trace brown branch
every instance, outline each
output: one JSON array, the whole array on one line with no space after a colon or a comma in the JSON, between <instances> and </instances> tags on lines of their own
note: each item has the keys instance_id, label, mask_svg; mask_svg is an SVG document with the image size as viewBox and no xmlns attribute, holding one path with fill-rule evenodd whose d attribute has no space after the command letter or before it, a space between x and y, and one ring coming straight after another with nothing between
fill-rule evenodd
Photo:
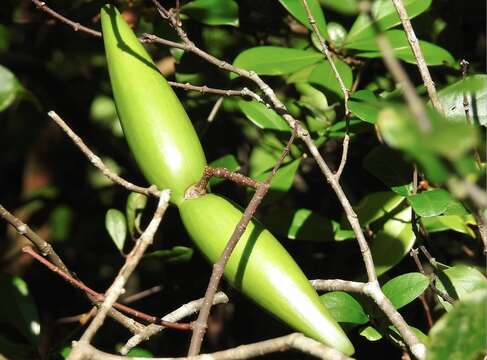
<instances>
[{"instance_id":1,"label":"brown branch","mask_svg":"<svg viewBox=\"0 0 487 360\"><path fill-rule=\"evenodd\" d=\"M418 124L420 130L424 133L431 131L431 123L427 113L426 108L423 102L416 92L415 88L409 77L399 61L396 57L389 41L377 24L372 14L370 1L362 1L363 12L367 14L376 33L376 41L386 66L392 75L395 81L401 85L403 90L403 95L412 113Z\"/></svg>"},{"instance_id":2,"label":"brown branch","mask_svg":"<svg viewBox=\"0 0 487 360\"><path fill-rule=\"evenodd\" d=\"M23 252L28 254L45 266L50 270L58 275L73 286L78 288L94 299L98 302L101 302L105 300L105 296L95 291L86 285L81 280L76 279L35 252L32 248L27 246L22 249ZM182 324L164 321L155 316L149 315L120 303L114 303L113 307L117 309L147 322L159 324L165 327L178 330L191 330L191 324Z\"/></svg>"},{"instance_id":3,"label":"brown branch","mask_svg":"<svg viewBox=\"0 0 487 360\"><path fill-rule=\"evenodd\" d=\"M224 268L239 240L245 231L248 225L264 197L268 191L273 177L289 152L290 147L295 137L294 130L280 157L265 182L259 184L252 198L246 208L239 222L236 226L231 236L217 262L213 265L213 269L205 295L204 300L197 319L193 325L193 333L188 354L190 356L197 355L200 351L201 346L206 330L207 322L214 296L218 288L219 284L224 272Z\"/></svg>"},{"instance_id":4,"label":"brown branch","mask_svg":"<svg viewBox=\"0 0 487 360\"><path fill-rule=\"evenodd\" d=\"M242 345L235 348L208 354L179 358L146 358L149 360L240 360L252 358L278 352L282 352L290 349L294 349L317 358L325 360L353 360L353 358L348 357L337 351L299 333L294 333L277 338L246 345ZM107 353L101 351L88 344L84 344L80 351L81 351L84 358L92 360L124 360L131 359L126 357ZM77 343L74 347L79 347Z\"/></svg>"},{"instance_id":5,"label":"brown branch","mask_svg":"<svg viewBox=\"0 0 487 360\"><path fill-rule=\"evenodd\" d=\"M81 349L84 345L89 344L91 340L98 330L103 324L107 314L119 296L123 293L126 282L140 261L147 247L151 245L155 234L166 210L169 204L170 194L170 190L165 190L160 193L158 206L148 226L137 241L134 247L126 259L125 263L119 272L117 276L105 294L105 298L96 315L90 324L72 350L68 358L70 360L76 360L84 358Z\"/></svg>"},{"instance_id":6,"label":"brown branch","mask_svg":"<svg viewBox=\"0 0 487 360\"><path fill-rule=\"evenodd\" d=\"M367 283L361 282L350 281L338 279L330 280L324 280L318 279L316 280L310 280L311 285L318 291L342 291L356 293L364 293L364 288Z\"/></svg>"},{"instance_id":7,"label":"brown branch","mask_svg":"<svg viewBox=\"0 0 487 360\"><path fill-rule=\"evenodd\" d=\"M157 293L162 292L160 291L164 288L160 285L157 285L129 296L123 298L122 303L127 304L138 301L145 298Z\"/></svg>"},{"instance_id":8,"label":"brown branch","mask_svg":"<svg viewBox=\"0 0 487 360\"><path fill-rule=\"evenodd\" d=\"M448 294L442 291L435 286L434 286L433 282L436 275L433 273L433 277L429 276L425 273L424 269L418 255L418 249L412 249L410 252L410 256L412 256L415 263L418 269L421 273L429 278L429 289L434 293L439 296L445 301L451 304L455 303L455 299L453 298ZM425 249L424 247L423 245L423 249Z\"/></svg>"},{"instance_id":9,"label":"brown branch","mask_svg":"<svg viewBox=\"0 0 487 360\"><path fill-rule=\"evenodd\" d=\"M155 324L150 324L142 331L131 337L119 351L120 354L125 355L134 347L140 344L141 342L146 341L152 336L164 330L166 327ZM195 300L183 305L174 311L164 316L162 320L173 323L198 312L202 305L204 300L202 297L201 299ZM212 305L227 303L229 299L223 292L217 292L214 297Z\"/></svg>"},{"instance_id":10,"label":"brown branch","mask_svg":"<svg viewBox=\"0 0 487 360\"><path fill-rule=\"evenodd\" d=\"M233 96L248 97L253 99L261 103L264 103L263 99L259 95L245 87L244 89L238 90L221 89L209 87L205 85L206 86L199 86L193 85L189 83L183 83L168 81L169 84L173 87L181 88L187 91L196 91L204 94L209 93L221 95L226 96Z\"/></svg>"},{"instance_id":11,"label":"brown branch","mask_svg":"<svg viewBox=\"0 0 487 360\"><path fill-rule=\"evenodd\" d=\"M433 106L440 114L444 114L441 102L439 100L437 92L424 57L418 40L416 36L406 9L402 0L392 0L407 36L408 41L414 55L422 79L428 93L430 99Z\"/></svg>"},{"instance_id":12,"label":"brown branch","mask_svg":"<svg viewBox=\"0 0 487 360\"><path fill-rule=\"evenodd\" d=\"M100 170L105 176L115 183L120 185L130 191L140 193L149 196L153 196L157 197L160 196L160 191L154 186L146 188L138 186L124 179L109 169L97 155L93 153L83 141L66 123L55 111L49 111L48 114L56 123L72 140L94 166Z\"/></svg>"},{"instance_id":13,"label":"brown branch","mask_svg":"<svg viewBox=\"0 0 487 360\"><path fill-rule=\"evenodd\" d=\"M2 206L0 204L0 216L17 229L18 232L32 242L39 250L42 255L47 257L56 267L73 278L74 277L61 259L54 250L50 244L43 239L26 224L17 218ZM114 309L111 309L109 315L118 322L135 334L142 330L144 326ZM87 294L89 299L95 306L99 306L99 302L93 297Z\"/></svg>"},{"instance_id":14,"label":"brown branch","mask_svg":"<svg viewBox=\"0 0 487 360\"><path fill-rule=\"evenodd\" d=\"M71 27L74 31L78 31L83 32L92 36L98 37L102 37L101 32L92 29L82 25L80 23L72 21L65 17L48 7L44 1L35 0L31 0L35 5L38 9L48 14L52 17Z\"/></svg>"}]
</instances>

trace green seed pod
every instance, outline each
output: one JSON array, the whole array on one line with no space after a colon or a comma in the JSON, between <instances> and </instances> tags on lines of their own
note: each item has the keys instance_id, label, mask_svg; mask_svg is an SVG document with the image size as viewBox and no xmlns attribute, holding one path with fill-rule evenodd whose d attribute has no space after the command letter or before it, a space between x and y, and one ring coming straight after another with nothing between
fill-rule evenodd
<instances>
[{"instance_id":1,"label":"green seed pod","mask_svg":"<svg viewBox=\"0 0 487 360\"><path fill-rule=\"evenodd\" d=\"M355 353L353 346L343 331L321 302L316 292L298 266L289 254L274 236L257 222L251 221L233 252L225 268L224 276L229 283L249 297L266 310L295 329L348 355ZM215 263L218 259L242 215L241 210L225 199L213 194L208 194L197 198L184 201L179 206L180 214L186 228L195 243L210 262Z\"/></svg>"},{"instance_id":2,"label":"green seed pod","mask_svg":"<svg viewBox=\"0 0 487 360\"><path fill-rule=\"evenodd\" d=\"M203 150L193 126L179 100L167 82L160 73L150 57L115 7L106 4L101 11L101 23L109 72L118 113L126 138L138 164L148 181L160 188L169 188L172 192L171 200L175 205L182 201L187 188L198 181L202 176L206 162Z\"/></svg>"}]
</instances>

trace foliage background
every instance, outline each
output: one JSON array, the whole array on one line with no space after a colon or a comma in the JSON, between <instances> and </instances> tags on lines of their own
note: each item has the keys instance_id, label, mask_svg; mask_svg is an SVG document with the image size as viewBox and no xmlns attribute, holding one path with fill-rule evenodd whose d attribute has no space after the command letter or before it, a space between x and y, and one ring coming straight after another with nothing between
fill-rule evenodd
<instances>
[{"instance_id":1,"label":"foliage background","mask_svg":"<svg viewBox=\"0 0 487 360\"><path fill-rule=\"evenodd\" d=\"M12 72L25 90L1 113L0 202L50 240L67 264L92 288L100 290L108 286L123 260L104 227L105 212L111 208L124 209L127 195L125 190L110 184L92 167L70 141L45 115L51 109L61 114L93 150L124 176L139 184L146 184L128 151L116 120L102 42L57 23L35 8L30 1L3 1L0 16L0 63ZM341 208L310 158L303 158L298 171L285 175L260 211L259 218L276 233L310 278L359 278L364 272L358 248L353 241L336 242L330 230L317 237L312 220L308 224L313 235L291 240L274 226L286 209L310 209L321 221L341 222ZM39 352L53 356L79 334L82 328L78 323L59 324L58 319L87 311L90 306L83 296L52 273L19 253L21 246L15 235L4 223L0 223L0 265L3 272L21 276L28 284L42 324ZM193 41L214 55L231 62L246 48L264 45L291 47L309 46L309 34L275 1L243 1L238 2L238 26L210 26L190 18L184 23ZM246 119L234 98L226 98L214 122L208 127L206 119L218 96L177 91L200 134L208 160L212 161L229 154L235 156L243 173L258 174L263 160L255 155L257 150L267 152L269 144L286 138L286 134L259 129ZM485 69L485 1L434 0L430 9L413 21L418 37L447 49L457 62L466 58L470 63L470 73L483 73ZM179 247L184 256L145 259L129 283L127 295L157 285L162 285L162 291L135 304L146 312L162 315L203 294L210 274L210 267L198 253ZM223 284L223 288L230 296L232 304L215 308L212 316L205 351L213 351L284 334L289 330ZM353 139L342 183L353 204L368 194L389 189L378 178L363 168L364 157L379 143L372 125L362 122L353 127ZM237 89L246 84L241 80L230 81L228 75L188 54L174 65L172 54L167 48L150 46L151 53L169 78L216 87ZM450 265L461 264L482 265L481 241L453 230L432 234L428 246L438 261ZM117 3L133 19L136 31L166 34L168 30L147 1L121 1ZM103 1L80 0L76 1L50 1L48 5L68 17L94 28L99 28L97 15ZM176 246L192 247L174 208L164 218L154 249L169 250ZM380 59L368 61L358 89L392 92L395 84ZM350 333L360 359L380 355L389 358L399 358L401 351L383 338L378 343L368 341L354 329ZM168 331L142 346L155 354L181 354L185 352L189 334ZM97 346L110 352L128 333L109 321L96 339ZM439 66L430 69L438 87L443 87L462 78L458 68ZM410 324L428 333L421 304L416 300L401 310ZM338 164L341 154L341 138L331 136L320 149L330 164ZM245 206L249 194L243 189L227 183L214 186L214 190ZM289 102L300 97L299 92L280 77L267 78L279 95ZM382 280L417 270L411 257L405 256ZM326 19L349 29L355 18L324 7ZM0 334L21 343L26 340L7 322L1 321ZM414 65L404 64L415 84L422 83ZM292 153L298 159L304 149L299 143ZM438 305L432 308L435 319L444 312ZM329 94L329 104L336 100Z\"/></svg>"}]
</instances>

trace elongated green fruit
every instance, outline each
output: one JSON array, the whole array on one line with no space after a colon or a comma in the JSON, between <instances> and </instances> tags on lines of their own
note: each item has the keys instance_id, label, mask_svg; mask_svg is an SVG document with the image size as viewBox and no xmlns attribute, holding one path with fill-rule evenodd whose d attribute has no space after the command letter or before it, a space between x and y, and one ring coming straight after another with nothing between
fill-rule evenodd
<instances>
[{"instance_id":1,"label":"elongated green fruit","mask_svg":"<svg viewBox=\"0 0 487 360\"><path fill-rule=\"evenodd\" d=\"M119 116L126 138L139 166L149 182L161 188L168 188L172 190L171 201L178 205L183 199L185 190L201 178L206 164L204 153L196 133L183 107L173 91L156 67L148 54L115 7L106 4L101 11L101 22L109 72L114 96Z\"/></svg>"},{"instance_id":2,"label":"elongated green fruit","mask_svg":"<svg viewBox=\"0 0 487 360\"><path fill-rule=\"evenodd\" d=\"M344 332L322 304L316 292L293 259L272 234L256 222L252 221L234 250L226 266L224 274L227 281L272 314L297 330L313 338L339 350L348 355L353 354L354 348ZM179 206L181 217L187 230L198 247L212 263L216 262L242 215L238 208L225 199L213 194L208 194L198 198L184 201Z\"/></svg>"},{"instance_id":3,"label":"elongated green fruit","mask_svg":"<svg viewBox=\"0 0 487 360\"><path fill-rule=\"evenodd\" d=\"M111 81L119 117L132 152L147 179L160 188L172 189L172 202L178 206L184 224L197 246L211 262L216 262L242 214L238 208L219 196L209 194L193 199L183 199L186 189L200 180L206 163L203 151L193 127L179 101L131 30L114 7L107 5L101 11L102 29ZM232 255L225 269L225 276L229 282L275 316L300 331L347 354L354 353L353 346L336 322L321 303L318 296L298 266L278 241L266 230L255 222L251 222Z\"/></svg>"}]
</instances>

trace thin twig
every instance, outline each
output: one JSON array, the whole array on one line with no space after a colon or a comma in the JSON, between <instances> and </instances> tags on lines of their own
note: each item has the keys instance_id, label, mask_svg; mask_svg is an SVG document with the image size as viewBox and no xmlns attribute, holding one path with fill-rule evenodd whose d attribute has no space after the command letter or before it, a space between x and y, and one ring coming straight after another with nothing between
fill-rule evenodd
<instances>
[{"instance_id":1,"label":"thin twig","mask_svg":"<svg viewBox=\"0 0 487 360\"><path fill-rule=\"evenodd\" d=\"M398 83L402 86L404 97L412 113L418 124L420 130L424 133L431 131L431 123L427 113L425 105L418 95L412 82L399 61L394 55L394 51L389 41L376 22L371 11L371 6L369 1L362 1L361 4L363 7L364 13L368 15L376 34L376 41L383 58L385 64L395 80Z\"/></svg>"},{"instance_id":2,"label":"thin twig","mask_svg":"<svg viewBox=\"0 0 487 360\"><path fill-rule=\"evenodd\" d=\"M123 298L122 303L127 304L138 301L145 298L157 293L161 292L163 288L161 285L157 285L148 289L141 291L129 296Z\"/></svg>"},{"instance_id":3,"label":"thin twig","mask_svg":"<svg viewBox=\"0 0 487 360\"><path fill-rule=\"evenodd\" d=\"M95 291L86 285L81 280L76 279L53 264L35 252L32 248L27 246L22 249L23 252L28 254L48 268L48 269L57 274L73 286L78 288L95 299L99 302L104 302L105 296ZM162 321L157 317L149 315L120 303L114 303L113 307L128 314L151 323L155 323L168 328L179 330L191 330L191 325L189 324L169 323Z\"/></svg>"},{"instance_id":4,"label":"thin twig","mask_svg":"<svg viewBox=\"0 0 487 360\"><path fill-rule=\"evenodd\" d=\"M448 294L442 291L435 286L434 286L433 282L436 275L432 273L433 277L429 276L425 272L421 262L418 255L418 249L413 249L410 251L410 255L412 256L415 263L418 269L421 273L429 278L429 286L430 290L440 297L445 301L451 304L455 303L455 299L453 298Z\"/></svg>"},{"instance_id":5,"label":"thin twig","mask_svg":"<svg viewBox=\"0 0 487 360\"><path fill-rule=\"evenodd\" d=\"M74 31L78 31L83 32L92 36L98 37L102 37L101 32L92 29L82 25L80 23L72 21L65 17L48 7L44 1L35 0L31 0L36 6L40 10L48 14L52 17L66 24L71 27Z\"/></svg>"},{"instance_id":6,"label":"thin twig","mask_svg":"<svg viewBox=\"0 0 487 360\"><path fill-rule=\"evenodd\" d=\"M339 167L334 176L339 180L346 164L350 139L348 132L348 126L350 115L349 106L348 104L350 96L350 90L346 87L342 78L336 67L332 54L329 50L324 39L317 26L316 21L311 12L307 0L301 0L307 15L309 22L312 27L313 31L317 37L322 52L325 58L329 63L341 90L344 98L344 103L345 117L347 124L347 128L345 136L343 140L342 149L342 155Z\"/></svg>"},{"instance_id":7,"label":"thin twig","mask_svg":"<svg viewBox=\"0 0 487 360\"><path fill-rule=\"evenodd\" d=\"M142 331L131 337L119 351L120 354L125 355L134 347L144 341L146 341L152 336L164 330L166 327L155 324L150 324ZM174 311L164 316L162 320L173 323L198 312L202 305L204 300L202 297L201 299L195 300L183 305ZM227 303L229 299L223 292L217 292L214 297L212 305Z\"/></svg>"},{"instance_id":8,"label":"thin twig","mask_svg":"<svg viewBox=\"0 0 487 360\"><path fill-rule=\"evenodd\" d=\"M406 9L402 0L392 0L407 36L408 41L414 55L422 79L428 93L430 99L433 106L440 114L444 114L443 108L436 91L435 85L432 79L424 57L418 40L416 36Z\"/></svg>"},{"instance_id":9,"label":"thin twig","mask_svg":"<svg viewBox=\"0 0 487 360\"><path fill-rule=\"evenodd\" d=\"M205 85L203 86L199 86L193 85L189 83L183 83L168 81L169 85L173 87L181 88L187 91L195 91L199 92L203 94L208 93L216 94L224 96L233 96L248 97L253 99L259 102L264 103L263 99L259 95L252 91L247 88L244 88L240 90L236 90L222 89L209 87Z\"/></svg>"},{"instance_id":10,"label":"thin twig","mask_svg":"<svg viewBox=\"0 0 487 360\"><path fill-rule=\"evenodd\" d=\"M93 337L104 322L108 311L112 308L118 297L123 293L126 282L140 261L147 247L151 245L155 234L166 210L169 204L170 194L170 190L163 190L160 195L158 206L148 226L137 241L134 247L126 259L125 263L119 272L117 276L105 294L105 298L96 315L77 343L73 347L67 360L78 360L83 358L82 350L84 346L88 345Z\"/></svg>"},{"instance_id":11,"label":"thin twig","mask_svg":"<svg viewBox=\"0 0 487 360\"><path fill-rule=\"evenodd\" d=\"M225 267L232 253L238 242L244 233L249 223L270 187L270 183L273 177L289 152L290 147L294 140L295 135L294 130L280 157L274 166L272 171L264 182L259 184L255 192L233 232L217 262L213 265L213 269L205 295L203 304L201 308L197 319L193 324L193 332L188 353L188 356L194 356L200 353L201 346L206 330L207 322L214 296L218 288L219 284L224 272Z\"/></svg>"},{"instance_id":12,"label":"thin twig","mask_svg":"<svg viewBox=\"0 0 487 360\"><path fill-rule=\"evenodd\" d=\"M315 280L310 280L311 285L318 291L328 291L326 292L335 291L342 291L356 293L364 293L364 288L367 283L361 282L350 281L338 279L323 280L321 279L317 279Z\"/></svg>"},{"instance_id":13,"label":"thin twig","mask_svg":"<svg viewBox=\"0 0 487 360\"><path fill-rule=\"evenodd\" d=\"M48 114L72 140L75 144L86 156L92 164L102 172L106 177L130 191L140 193L145 195L158 197L160 195L160 191L154 186L146 188L138 186L124 179L109 169L97 155L93 153L83 141L66 123L55 111L49 111Z\"/></svg>"},{"instance_id":14,"label":"thin twig","mask_svg":"<svg viewBox=\"0 0 487 360\"><path fill-rule=\"evenodd\" d=\"M19 234L23 235L37 247L42 255L46 257L59 269L72 278L75 278L61 259L54 250L50 244L43 239L26 224L12 214L2 206L0 204L0 216L3 218L14 227L15 227ZM143 329L143 325L114 309L110 309L109 315L118 322L135 334ZM95 298L88 294L87 293L88 298L95 306L99 306L99 302Z\"/></svg>"},{"instance_id":15,"label":"thin twig","mask_svg":"<svg viewBox=\"0 0 487 360\"><path fill-rule=\"evenodd\" d=\"M294 349L317 358L325 360L353 360L353 358L348 357L337 351L299 333L294 333L281 337L246 345L242 345L235 348L208 354L179 358L143 358L149 360L242 360L261 356L273 353L286 351L290 349ZM106 353L99 350L88 344L82 347L82 354L86 359L95 360L124 360L128 359L127 357ZM139 358L131 358L135 360Z\"/></svg>"}]
</instances>

